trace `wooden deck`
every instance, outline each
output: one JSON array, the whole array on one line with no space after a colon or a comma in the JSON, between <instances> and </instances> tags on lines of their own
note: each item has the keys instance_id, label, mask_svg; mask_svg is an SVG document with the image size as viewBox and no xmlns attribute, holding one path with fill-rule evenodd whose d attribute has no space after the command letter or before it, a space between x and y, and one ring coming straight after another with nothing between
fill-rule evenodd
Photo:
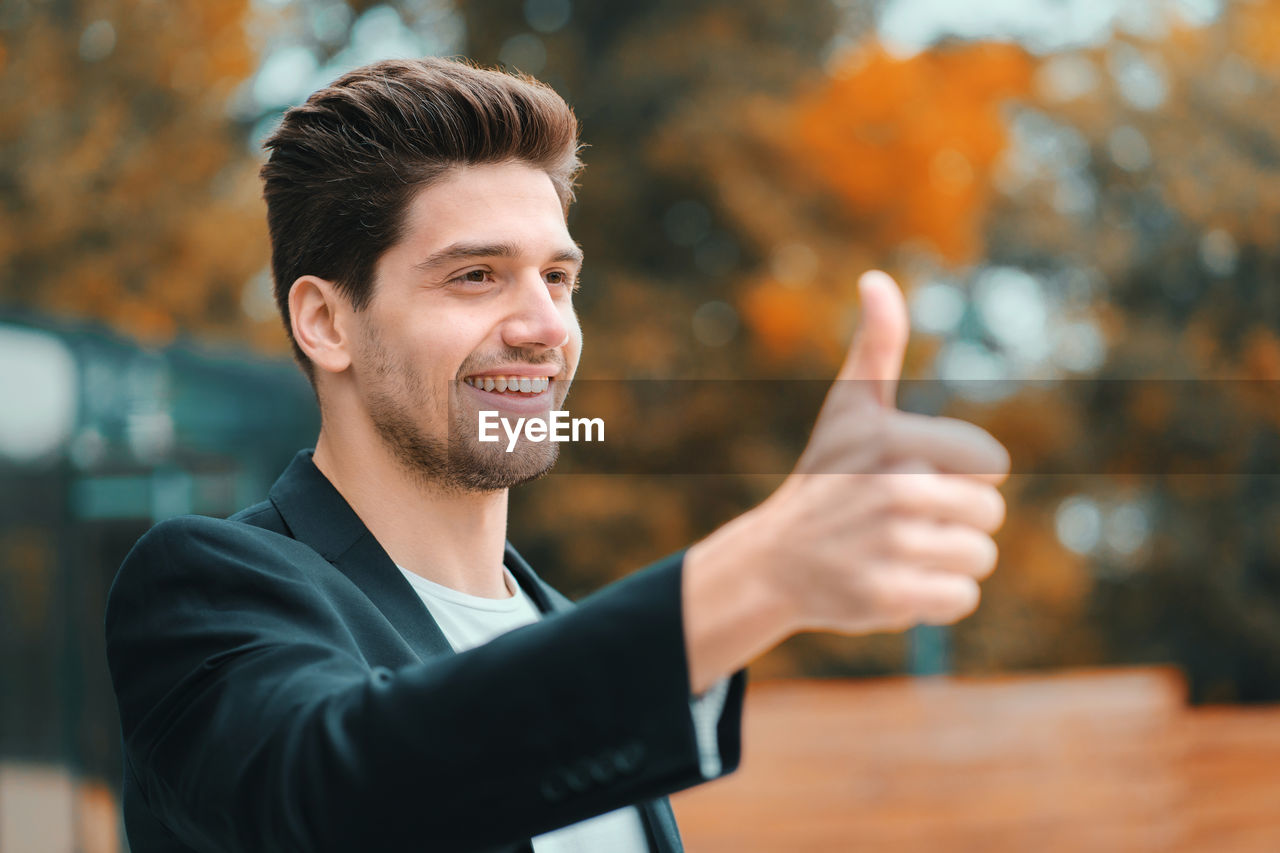
<instances>
[{"instance_id":1,"label":"wooden deck","mask_svg":"<svg viewBox=\"0 0 1280 853\"><path fill-rule=\"evenodd\" d=\"M752 684L748 691L742 768L731 777L672 797L689 853L789 853L863 851L983 851L1176 851L1180 853L1275 853L1280 850L1280 708L1187 708L1182 678L1172 669L1131 669L983 679L891 679L867 681L794 681Z\"/></svg>"}]
</instances>

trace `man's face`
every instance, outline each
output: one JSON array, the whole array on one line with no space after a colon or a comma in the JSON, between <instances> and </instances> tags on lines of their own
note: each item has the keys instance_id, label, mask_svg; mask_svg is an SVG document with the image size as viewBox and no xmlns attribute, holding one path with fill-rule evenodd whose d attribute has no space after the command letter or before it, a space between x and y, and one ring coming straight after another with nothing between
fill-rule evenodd
<instances>
[{"instance_id":1,"label":"man's face","mask_svg":"<svg viewBox=\"0 0 1280 853\"><path fill-rule=\"evenodd\" d=\"M556 443L520 441L513 452L507 452L506 432L500 428L498 443L478 443L478 413L494 409L514 427L517 418L543 417L563 404L581 352L581 333L572 304L582 256L568 233L559 198L547 174L524 164L507 164L459 167L415 195L408 209L404 237L377 262L372 300L357 314L352 367L359 397L379 435L403 467L441 487L469 491L494 491L536 478L552 467L558 451ZM503 376L510 390L498 391Z\"/></svg>"}]
</instances>

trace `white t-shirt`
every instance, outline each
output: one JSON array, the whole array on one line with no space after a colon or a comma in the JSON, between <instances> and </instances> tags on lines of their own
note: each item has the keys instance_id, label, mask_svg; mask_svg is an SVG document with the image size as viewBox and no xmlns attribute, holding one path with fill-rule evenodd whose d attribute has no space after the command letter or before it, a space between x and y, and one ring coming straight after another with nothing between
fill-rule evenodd
<instances>
[{"instance_id":1,"label":"white t-shirt","mask_svg":"<svg viewBox=\"0 0 1280 853\"><path fill-rule=\"evenodd\" d=\"M505 566L503 572L510 598L496 599L473 596L439 584L399 567L418 594L454 650L461 652L487 642L504 633L539 620L542 614ZM532 838L534 853L591 853L596 850L617 853L646 853L650 850L638 808L629 806ZM709 779L719 775L721 766L715 732L727 692L728 680L724 678L691 704L703 775Z\"/></svg>"}]
</instances>

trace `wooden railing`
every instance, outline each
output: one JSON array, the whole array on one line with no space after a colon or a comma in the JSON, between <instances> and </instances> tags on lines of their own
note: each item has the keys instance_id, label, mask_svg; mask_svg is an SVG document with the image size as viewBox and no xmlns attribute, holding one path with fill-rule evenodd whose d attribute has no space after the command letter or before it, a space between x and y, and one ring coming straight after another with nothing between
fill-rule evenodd
<instances>
[{"instance_id":1,"label":"wooden railing","mask_svg":"<svg viewBox=\"0 0 1280 853\"><path fill-rule=\"evenodd\" d=\"M1280 849L1280 707L1187 707L1182 677L1172 669L1132 669L974 679L947 678L755 683L749 687L744 722L744 763L735 775L672 797L688 853L804 853L858 851L983 851L1162 851L1181 853L1277 853Z\"/></svg>"}]
</instances>

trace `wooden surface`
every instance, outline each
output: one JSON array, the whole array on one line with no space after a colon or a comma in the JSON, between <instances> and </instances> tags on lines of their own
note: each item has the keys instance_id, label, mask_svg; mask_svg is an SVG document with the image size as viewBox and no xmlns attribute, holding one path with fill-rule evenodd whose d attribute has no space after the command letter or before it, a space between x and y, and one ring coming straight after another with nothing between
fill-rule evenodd
<instances>
[{"instance_id":1,"label":"wooden surface","mask_svg":"<svg viewBox=\"0 0 1280 853\"><path fill-rule=\"evenodd\" d=\"M974 679L904 679L756 683L749 687L744 722L744 760L737 774L671 798L689 853L802 853L806 851L1157 851L1243 853L1280 851L1280 708L1187 708L1183 681L1174 670L1142 669Z\"/></svg>"}]
</instances>

